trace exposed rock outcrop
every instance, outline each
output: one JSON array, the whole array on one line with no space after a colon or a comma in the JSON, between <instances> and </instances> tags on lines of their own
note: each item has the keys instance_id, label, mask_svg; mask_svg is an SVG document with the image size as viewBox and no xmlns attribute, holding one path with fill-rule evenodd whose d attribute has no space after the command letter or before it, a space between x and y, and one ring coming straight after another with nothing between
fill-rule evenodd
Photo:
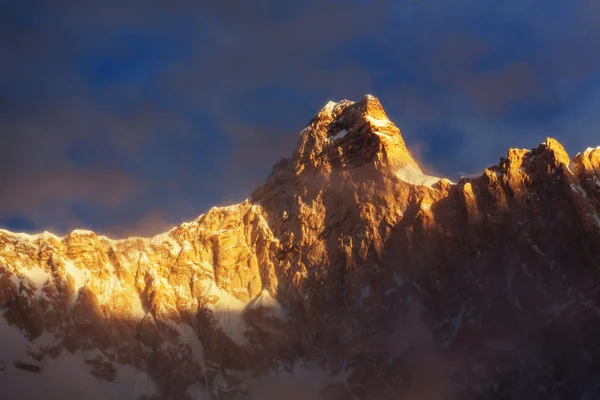
<instances>
[{"instance_id":1,"label":"exposed rock outcrop","mask_svg":"<svg viewBox=\"0 0 600 400\"><path fill-rule=\"evenodd\" d=\"M19 360L0 360L0 375L10 373L14 361L32 375L44 374L44 364L68 354L80 354L89 373L100 382L114 382L124 365L147 375L153 384L139 398L282 398L281 390L291 392L289 378L305 373L316 386L302 398L348 399L453 398L563 398L594 393L600 358L596 338L600 331L598 300L600 249L600 149L588 149L571 160L561 145L552 138L531 151L511 149L506 157L476 178L456 182L425 175L376 98L368 95L358 102L328 103L301 132L294 156L276 164L270 177L245 203L216 209L156 237L114 240L85 231L75 231L62 238L46 233L31 235L0 231L0 303L7 324L23 333L30 344Z\"/></svg>"}]
</instances>

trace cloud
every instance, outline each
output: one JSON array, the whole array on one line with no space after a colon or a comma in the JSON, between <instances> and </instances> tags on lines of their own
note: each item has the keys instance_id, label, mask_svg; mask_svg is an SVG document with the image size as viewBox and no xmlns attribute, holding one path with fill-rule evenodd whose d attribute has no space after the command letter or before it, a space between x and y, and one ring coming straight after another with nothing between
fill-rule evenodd
<instances>
[{"instance_id":1,"label":"cloud","mask_svg":"<svg viewBox=\"0 0 600 400\"><path fill-rule=\"evenodd\" d=\"M124 207L138 207L142 212L153 205L147 198L156 198L155 192L163 190L165 186L174 186L170 180L179 179L180 171L186 167L180 164L193 155L193 150L168 159L171 163L156 164L159 157L151 155L165 138L174 145L170 152L178 151L177 143L193 143L190 126L176 114L165 112L151 103L138 104L133 110L119 116L90 100L55 104L28 115L25 111L0 117L0 129L7 133L0 148L0 170L4 179L0 188L0 219L16 215L26 216L42 229L56 229L60 234L74 228L100 228L89 220L83 220L72 212L73 204L85 203L93 206L99 215L110 210L113 214ZM9 220L5 220L4 226L12 226ZM203 137L197 132L196 137Z\"/></svg>"},{"instance_id":2,"label":"cloud","mask_svg":"<svg viewBox=\"0 0 600 400\"><path fill-rule=\"evenodd\" d=\"M85 223L70 212L71 205L75 202L89 202L99 208L104 207L112 209L120 206L124 200L131 192L133 186L131 177L123 174L119 171L71 170L50 170L45 173L41 173L11 176L5 177L0 194L0 217L5 225L9 227L17 226L26 231L37 229L45 230L52 229L62 234L71 229L87 227ZM32 223L27 226L16 224L11 218L15 215L25 215Z\"/></svg>"},{"instance_id":3,"label":"cloud","mask_svg":"<svg viewBox=\"0 0 600 400\"><path fill-rule=\"evenodd\" d=\"M131 177L123 174L118 171L99 171L89 170L67 171L53 170L48 173L40 173L29 176L20 176L16 179L7 178L4 183L0 200L0 208L5 212L25 212L49 202L60 200L71 200L90 199L111 206L116 206L130 193L132 185Z\"/></svg>"},{"instance_id":4,"label":"cloud","mask_svg":"<svg viewBox=\"0 0 600 400\"><path fill-rule=\"evenodd\" d=\"M558 134L563 139L563 144L572 156L588 147L594 147L600 145L600 138L598 135L598 128L600 125L600 115L598 111L600 108L600 85L591 90L590 94L576 103L571 111L561 116L555 123Z\"/></svg>"},{"instance_id":5,"label":"cloud","mask_svg":"<svg viewBox=\"0 0 600 400\"><path fill-rule=\"evenodd\" d=\"M600 35L598 5L592 0L576 2L504 2L461 0L450 3L436 0L397 2L387 0L339 2L334 0L302 2L294 5L268 0L254 3L180 0L172 2L111 1L96 5L66 0L51 5L15 3L1 13L0 38L5 57L0 69L0 129L4 132L0 149L0 173L18 190L7 196L12 204L31 194L30 209L11 207L41 226L60 225L65 218L105 230L120 224L109 216L126 216L135 234L136 221L153 210L165 209L164 219L173 223L192 218L216 203L222 204L242 198L267 177L273 162L290 154L299 130L327 100L356 99L369 92L379 97L391 118L401 129L410 147L419 148L424 163L441 175L481 168L504 154L508 146L529 146L543 135L555 132L567 145L592 140L589 132L591 116L578 116L575 107L584 107L599 79L600 57L593 47ZM53 207L54 217L43 212L46 198L59 203L60 194L44 183L55 175L60 187L88 211L75 215L67 201ZM36 193L13 182L31 181L42 186ZM119 202L107 194L115 185ZM173 204L190 204L184 211ZM121 189L128 178L131 190Z\"/></svg>"},{"instance_id":6,"label":"cloud","mask_svg":"<svg viewBox=\"0 0 600 400\"><path fill-rule=\"evenodd\" d=\"M167 231L172 228L174 224L170 220L164 210L160 209L151 209L140 217L136 218L133 222L129 221L119 224L110 226L104 233L111 238L124 238L133 234L142 237L151 237L157 234Z\"/></svg>"},{"instance_id":7,"label":"cloud","mask_svg":"<svg viewBox=\"0 0 600 400\"><path fill-rule=\"evenodd\" d=\"M229 200L224 198L224 203L240 201L248 197L257 184L265 181L275 163L279 161L283 156L290 157L297 141L297 132L279 126L251 125L243 126L232 124L228 126L228 131L234 136L236 145L231 158L223 161L226 179L222 183L226 189L233 187L236 191L228 190L233 197Z\"/></svg>"},{"instance_id":8,"label":"cloud","mask_svg":"<svg viewBox=\"0 0 600 400\"><path fill-rule=\"evenodd\" d=\"M470 96L476 107L481 108L494 114L504 115L510 106L519 101L534 101L541 96L541 90L535 70L525 63L514 62L502 68L496 70L488 71L469 77L462 78L460 85L466 93Z\"/></svg>"}]
</instances>

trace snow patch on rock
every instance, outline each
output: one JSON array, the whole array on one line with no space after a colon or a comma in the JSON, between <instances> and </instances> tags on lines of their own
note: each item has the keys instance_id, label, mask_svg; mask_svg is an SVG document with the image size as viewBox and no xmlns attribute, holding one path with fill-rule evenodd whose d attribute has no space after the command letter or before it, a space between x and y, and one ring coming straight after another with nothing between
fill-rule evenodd
<instances>
[{"instance_id":1,"label":"snow patch on rock","mask_svg":"<svg viewBox=\"0 0 600 400\"><path fill-rule=\"evenodd\" d=\"M62 238L55 235L47 231L37 234L29 234L21 232L19 233L12 232L4 229L0 229L0 233L1 233L14 238L31 242L33 242L39 239L50 240L48 239L52 238L58 241L62 240Z\"/></svg>"},{"instance_id":2,"label":"snow patch on rock","mask_svg":"<svg viewBox=\"0 0 600 400\"><path fill-rule=\"evenodd\" d=\"M224 290L220 289L213 280L204 280L199 284L205 288L203 297L212 298L217 302L209 303L209 309L211 310L218 326L225 334L237 344L244 345L247 343L247 338L244 336L247 329L243 316L243 312L246 307L246 303L238 299Z\"/></svg>"},{"instance_id":3,"label":"snow patch on rock","mask_svg":"<svg viewBox=\"0 0 600 400\"><path fill-rule=\"evenodd\" d=\"M373 117L369 115L367 115L366 118L371 124L378 127L382 127L386 126L392 122L387 119L378 119Z\"/></svg>"},{"instance_id":4,"label":"snow patch on rock","mask_svg":"<svg viewBox=\"0 0 600 400\"><path fill-rule=\"evenodd\" d=\"M86 236L91 235L95 235L95 233L89 230L81 229L76 229L71 232L71 235L82 235Z\"/></svg>"},{"instance_id":5,"label":"snow patch on rock","mask_svg":"<svg viewBox=\"0 0 600 400\"><path fill-rule=\"evenodd\" d=\"M278 301L271 296L268 290L264 289L264 290L249 302L245 308L245 310L251 310L255 309L264 308L268 310L271 315L279 319L283 320L287 319L287 311L282 307Z\"/></svg>"},{"instance_id":6,"label":"snow patch on rock","mask_svg":"<svg viewBox=\"0 0 600 400\"><path fill-rule=\"evenodd\" d=\"M585 191L581 186L580 184L574 185L576 184L572 184L570 185L573 190L580 193L582 196L586 197L587 195Z\"/></svg>"},{"instance_id":7,"label":"snow patch on rock","mask_svg":"<svg viewBox=\"0 0 600 400\"><path fill-rule=\"evenodd\" d=\"M148 241L148 245L152 246L156 246L167 245L172 255L178 255L182 249L180 245L172 236L172 232L176 229L174 228L168 231L154 236Z\"/></svg>"},{"instance_id":8,"label":"snow patch on rock","mask_svg":"<svg viewBox=\"0 0 600 400\"><path fill-rule=\"evenodd\" d=\"M593 152L598 151L600 152L600 146L598 146L594 148L590 147L589 147L583 152L578 153L577 152L576 157L583 155L585 156L586 155Z\"/></svg>"},{"instance_id":9,"label":"snow patch on rock","mask_svg":"<svg viewBox=\"0 0 600 400\"><path fill-rule=\"evenodd\" d=\"M70 260L64 260L64 263L66 271L74 280L74 293L71 299L71 304L74 304L77 298L79 293L78 293L81 288L87 283L87 278L85 272L80 269Z\"/></svg>"},{"instance_id":10,"label":"snow patch on rock","mask_svg":"<svg viewBox=\"0 0 600 400\"><path fill-rule=\"evenodd\" d=\"M396 176L401 180L407 183L414 185L431 187L435 184L440 181L440 178L434 176L426 175L420 172L411 165L410 164L396 170Z\"/></svg>"},{"instance_id":11,"label":"snow patch on rock","mask_svg":"<svg viewBox=\"0 0 600 400\"><path fill-rule=\"evenodd\" d=\"M395 272L394 271L393 276L394 280L398 287L402 287L405 283L404 280L401 275Z\"/></svg>"},{"instance_id":12,"label":"snow patch on rock","mask_svg":"<svg viewBox=\"0 0 600 400\"><path fill-rule=\"evenodd\" d=\"M207 381L207 374L208 370L204 353L204 348L193 327L185 323L177 323L173 321L168 321L168 324L180 334L179 341L188 345L196 361L202 372L205 381ZM197 391L193 388L188 388L188 390Z\"/></svg>"},{"instance_id":13,"label":"snow patch on rock","mask_svg":"<svg viewBox=\"0 0 600 400\"><path fill-rule=\"evenodd\" d=\"M394 139L391 136L378 131L376 131L372 133L376 134L375 135L389 139Z\"/></svg>"},{"instance_id":14,"label":"snow patch on rock","mask_svg":"<svg viewBox=\"0 0 600 400\"><path fill-rule=\"evenodd\" d=\"M348 133L347 130L343 129L334 135L328 138L332 141L334 141L341 138L345 137L347 134Z\"/></svg>"},{"instance_id":15,"label":"snow patch on rock","mask_svg":"<svg viewBox=\"0 0 600 400\"><path fill-rule=\"evenodd\" d=\"M446 349L450 346L458 334L465 320L465 318L469 316L472 311L472 307L470 310L465 302L461 307L460 311L455 317L450 319L450 324L448 337L443 344L443 348Z\"/></svg>"},{"instance_id":16,"label":"snow patch on rock","mask_svg":"<svg viewBox=\"0 0 600 400\"><path fill-rule=\"evenodd\" d=\"M369 297L370 293L371 287L372 286L368 285L361 289L361 299L365 299L365 298Z\"/></svg>"},{"instance_id":17,"label":"snow patch on rock","mask_svg":"<svg viewBox=\"0 0 600 400\"><path fill-rule=\"evenodd\" d=\"M75 290L78 290L86 284L86 276L85 272L80 269L70 260L64 260L65 268L67 273L74 279L75 283Z\"/></svg>"},{"instance_id":18,"label":"snow patch on rock","mask_svg":"<svg viewBox=\"0 0 600 400\"><path fill-rule=\"evenodd\" d=\"M334 108L337 104L336 102L332 101L328 101L325 106L324 106L322 110L328 113L332 113Z\"/></svg>"},{"instance_id":19,"label":"snow patch on rock","mask_svg":"<svg viewBox=\"0 0 600 400\"><path fill-rule=\"evenodd\" d=\"M19 277L16 273L11 276L11 280L15 287L19 287L24 278L30 285L33 284L35 291L35 297L42 295L42 290L46 282L51 278L51 274L47 271L37 266L34 266L28 269L23 269L21 272L23 276Z\"/></svg>"},{"instance_id":20,"label":"snow patch on rock","mask_svg":"<svg viewBox=\"0 0 600 400\"><path fill-rule=\"evenodd\" d=\"M137 293L132 295L133 298L131 304L131 316L136 319L140 320L144 318L147 314Z\"/></svg>"}]
</instances>

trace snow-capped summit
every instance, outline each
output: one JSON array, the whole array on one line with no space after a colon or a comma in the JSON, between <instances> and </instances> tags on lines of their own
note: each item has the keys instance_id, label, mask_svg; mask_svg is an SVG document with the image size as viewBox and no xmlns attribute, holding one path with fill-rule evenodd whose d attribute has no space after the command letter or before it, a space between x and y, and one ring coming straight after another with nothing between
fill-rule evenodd
<instances>
[{"instance_id":1,"label":"snow-capped summit","mask_svg":"<svg viewBox=\"0 0 600 400\"><path fill-rule=\"evenodd\" d=\"M370 95L365 95L360 101L356 102L345 100L334 102L330 101L315 115L311 121L301 133L299 142L294 157L294 162L301 168L310 168L324 169L326 164L341 165L349 169L364 164L373 164L376 168L393 171L410 165L421 174L420 169L407 147L398 128L387 116L378 99Z\"/></svg>"}]
</instances>

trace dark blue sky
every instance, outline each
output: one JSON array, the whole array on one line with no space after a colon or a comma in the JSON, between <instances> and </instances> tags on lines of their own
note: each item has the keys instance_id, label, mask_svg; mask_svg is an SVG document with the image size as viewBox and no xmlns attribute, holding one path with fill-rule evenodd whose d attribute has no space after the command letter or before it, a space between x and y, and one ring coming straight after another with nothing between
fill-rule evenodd
<instances>
[{"instance_id":1,"label":"dark blue sky","mask_svg":"<svg viewBox=\"0 0 600 400\"><path fill-rule=\"evenodd\" d=\"M133 234L149 235L195 217L212 206L240 202L267 177L274 162L292 153L299 131L328 100L359 99L367 92L379 97L390 118L399 126L406 140L427 171L453 178L477 172L499 160L509 147L534 147L547 136L557 137L572 155L588 146L600 144L597 128L600 122L600 3L596 0L506 0L429 0L185 1L18 1L0 6L0 40L2 51L0 66L0 189L0 227L31 233L47 229L61 234L75 228L87 228L118 237Z\"/></svg>"}]
</instances>

